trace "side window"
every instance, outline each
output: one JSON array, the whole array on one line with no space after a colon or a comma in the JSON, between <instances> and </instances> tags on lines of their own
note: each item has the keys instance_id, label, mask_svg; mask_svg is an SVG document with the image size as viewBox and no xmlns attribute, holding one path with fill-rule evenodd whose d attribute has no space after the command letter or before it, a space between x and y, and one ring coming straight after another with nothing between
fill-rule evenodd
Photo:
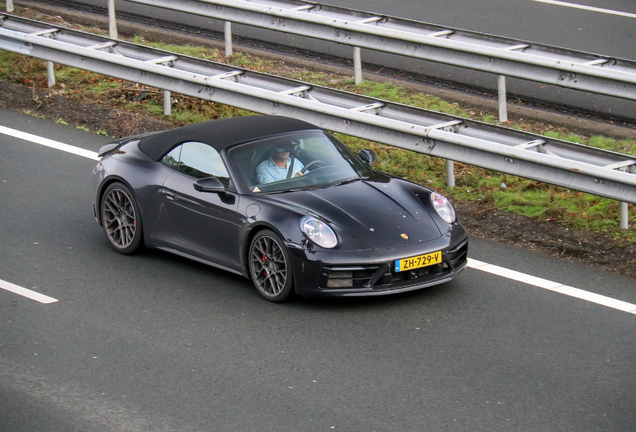
<instances>
[{"instance_id":1,"label":"side window","mask_svg":"<svg viewBox=\"0 0 636 432\"><path fill-rule=\"evenodd\" d=\"M206 144L197 142L186 142L174 149L161 159L161 163L184 174L195 178L216 177L227 187L229 186L229 175L220 155L214 148Z\"/></svg>"},{"instance_id":2,"label":"side window","mask_svg":"<svg viewBox=\"0 0 636 432\"><path fill-rule=\"evenodd\" d=\"M197 178L211 177L228 178L229 176L221 157L215 149L206 144L195 142L187 142L182 145L179 168L179 171L189 176Z\"/></svg>"},{"instance_id":3,"label":"side window","mask_svg":"<svg viewBox=\"0 0 636 432\"><path fill-rule=\"evenodd\" d=\"M178 146L171 151L167 154L161 159L161 163L168 167L178 171L179 167L179 163L182 146Z\"/></svg>"}]
</instances>

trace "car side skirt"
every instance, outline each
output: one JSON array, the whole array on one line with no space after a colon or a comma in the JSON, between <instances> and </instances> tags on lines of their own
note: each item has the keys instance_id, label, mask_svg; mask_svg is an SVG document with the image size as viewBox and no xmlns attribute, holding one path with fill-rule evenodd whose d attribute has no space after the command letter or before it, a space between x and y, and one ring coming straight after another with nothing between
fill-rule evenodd
<instances>
[{"instance_id":1,"label":"car side skirt","mask_svg":"<svg viewBox=\"0 0 636 432\"><path fill-rule=\"evenodd\" d=\"M248 277L247 271L244 269L241 271L231 267L227 266L208 260L168 247L162 246L153 246L153 248L167 252L189 259L223 270L246 277Z\"/></svg>"}]
</instances>

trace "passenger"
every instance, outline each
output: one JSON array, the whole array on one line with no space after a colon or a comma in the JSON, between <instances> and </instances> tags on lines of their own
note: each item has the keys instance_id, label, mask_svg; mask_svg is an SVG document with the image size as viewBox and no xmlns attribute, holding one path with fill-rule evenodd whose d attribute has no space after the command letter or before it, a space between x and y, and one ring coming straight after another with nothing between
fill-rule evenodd
<instances>
[{"instance_id":1,"label":"passenger","mask_svg":"<svg viewBox=\"0 0 636 432\"><path fill-rule=\"evenodd\" d=\"M302 176L301 170L305 167L297 158L290 158L291 151L292 149L288 147L274 147L272 156L259 164L256 169L259 182L261 184L269 183L282 180L288 178L288 172L293 163L292 173L290 173L289 178L294 177Z\"/></svg>"}]
</instances>

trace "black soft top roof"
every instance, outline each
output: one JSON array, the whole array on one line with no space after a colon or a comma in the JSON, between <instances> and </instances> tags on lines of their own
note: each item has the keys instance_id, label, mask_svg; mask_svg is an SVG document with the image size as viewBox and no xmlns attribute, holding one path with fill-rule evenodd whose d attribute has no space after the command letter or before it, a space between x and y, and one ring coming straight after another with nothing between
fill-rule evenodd
<instances>
[{"instance_id":1,"label":"black soft top roof","mask_svg":"<svg viewBox=\"0 0 636 432\"><path fill-rule=\"evenodd\" d=\"M255 115L210 121L173 129L142 137L138 145L142 152L152 159L157 161L173 148L182 143L191 141L209 144L218 151L230 145L284 133L305 130L314 130L319 128L309 123L293 118L278 116Z\"/></svg>"}]
</instances>

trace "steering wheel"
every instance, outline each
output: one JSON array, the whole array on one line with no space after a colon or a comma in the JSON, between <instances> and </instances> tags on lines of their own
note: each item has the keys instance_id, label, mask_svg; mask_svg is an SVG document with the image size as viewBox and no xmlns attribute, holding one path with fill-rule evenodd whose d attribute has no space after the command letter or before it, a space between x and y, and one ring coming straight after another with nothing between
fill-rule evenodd
<instances>
[{"instance_id":1,"label":"steering wheel","mask_svg":"<svg viewBox=\"0 0 636 432\"><path fill-rule=\"evenodd\" d=\"M326 163L324 161L320 160L314 160L303 167L300 172L301 174L305 174L305 173L309 168L310 167L317 164L321 164L326 167Z\"/></svg>"}]
</instances>

